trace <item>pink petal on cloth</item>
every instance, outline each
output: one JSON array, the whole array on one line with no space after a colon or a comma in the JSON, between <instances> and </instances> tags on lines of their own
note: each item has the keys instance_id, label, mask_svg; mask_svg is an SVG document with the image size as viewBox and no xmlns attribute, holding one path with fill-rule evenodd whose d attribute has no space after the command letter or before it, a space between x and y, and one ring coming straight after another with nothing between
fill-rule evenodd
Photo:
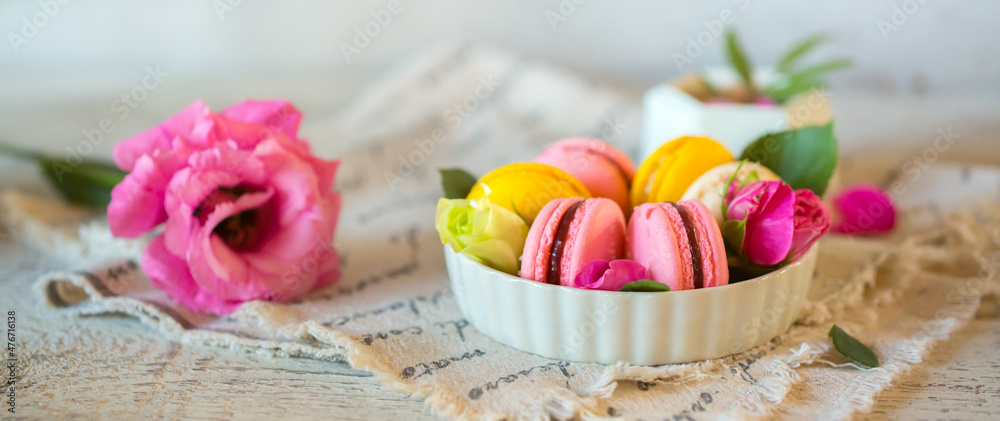
<instances>
[{"instance_id":1,"label":"pink petal on cloth","mask_svg":"<svg viewBox=\"0 0 1000 421\"><path fill-rule=\"evenodd\" d=\"M846 188L832 201L837 214L837 222L833 228L835 232L852 235L880 234L891 231L895 225L897 212L891 198L878 186L861 184Z\"/></svg>"},{"instance_id":2,"label":"pink petal on cloth","mask_svg":"<svg viewBox=\"0 0 1000 421\"><path fill-rule=\"evenodd\" d=\"M574 286L585 289L594 289L610 291L619 291L625 284L639 280L649 278L649 272L644 266L634 261L626 259L621 259L610 261L596 259L585 264L581 271L574 280Z\"/></svg>"},{"instance_id":3,"label":"pink petal on cloth","mask_svg":"<svg viewBox=\"0 0 1000 421\"><path fill-rule=\"evenodd\" d=\"M157 126L147 131L117 143L113 150L113 159L117 166L124 171L132 171L139 157L146 155L152 155L157 150L171 150L175 136L187 136L199 121L211 114L211 110L199 99L186 108Z\"/></svg>"},{"instance_id":4,"label":"pink petal on cloth","mask_svg":"<svg viewBox=\"0 0 1000 421\"><path fill-rule=\"evenodd\" d=\"M144 251L141 264L144 271L150 279L152 286L163 291L184 305L194 310L208 312L221 315L229 314L238 308L242 302L225 300L218 297L201 288L194 280L187 268L186 262L166 249L161 235L154 238Z\"/></svg>"}]
</instances>

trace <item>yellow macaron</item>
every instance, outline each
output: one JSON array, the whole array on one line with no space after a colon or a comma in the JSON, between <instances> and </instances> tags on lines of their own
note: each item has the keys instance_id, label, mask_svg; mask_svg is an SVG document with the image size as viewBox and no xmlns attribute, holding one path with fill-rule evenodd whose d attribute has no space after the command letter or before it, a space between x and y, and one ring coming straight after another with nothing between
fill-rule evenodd
<instances>
[{"instance_id":1,"label":"yellow macaron","mask_svg":"<svg viewBox=\"0 0 1000 421\"><path fill-rule=\"evenodd\" d=\"M479 199L486 195L488 189L490 202L508 209L520 215L530 225L544 206L554 199L574 197L591 198L590 193L579 180L565 172L549 165L533 163L516 163L499 167L480 178L469 193L467 199Z\"/></svg>"},{"instance_id":2,"label":"yellow macaron","mask_svg":"<svg viewBox=\"0 0 1000 421\"><path fill-rule=\"evenodd\" d=\"M634 177L630 192L630 198L632 207L649 202L675 202L680 200L688 188L700 175L713 168L734 160L732 155L721 143L706 137L685 136L666 143L655 151L641 164Z\"/></svg>"}]
</instances>

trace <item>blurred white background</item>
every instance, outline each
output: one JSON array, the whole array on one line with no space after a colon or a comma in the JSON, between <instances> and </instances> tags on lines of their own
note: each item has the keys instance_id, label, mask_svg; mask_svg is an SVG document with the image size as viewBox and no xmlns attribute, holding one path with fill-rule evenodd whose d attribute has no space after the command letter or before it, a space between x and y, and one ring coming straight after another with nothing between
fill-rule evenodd
<instances>
[{"instance_id":1,"label":"blurred white background","mask_svg":"<svg viewBox=\"0 0 1000 421\"><path fill-rule=\"evenodd\" d=\"M324 72L332 75L355 66L374 72L427 45L444 40L492 45L533 57L552 61L597 78L647 85L679 73L671 54L682 53L727 10L757 60L772 61L797 38L820 31L829 31L835 38L825 49L828 53L850 54L857 62L854 70L836 79L841 86L884 90L889 92L1000 89L1000 3L979 1L894 0L888 1L851 0L836 2L782 0L778 1L741 0L616 2L595 0L473 2L454 0L430 2L399 0L398 10L361 51L346 61L341 43L353 44L357 28L364 29L390 2L193 0L149 2L49 0L7 1L0 3L0 25L9 44L0 49L0 67L5 74L41 73L69 78L93 74L123 73L155 63L173 72L193 75ZM692 57L693 66L721 62L721 43L715 36L702 53ZM32 34L22 44L11 37ZM40 12L52 15L45 19L34 16Z\"/></svg>"},{"instance_id":2,"label":"blurred white background","mask_svg":"<svg viewBox=\"0 0 1000 421\"><path fill-rule=\"evenodd\" d=\"M997 127L995 101L1000 92L1000 2L912 0L778 1L743 0L626 2L570 0L475 2L453 0L428 2L406 0L357 2L308 0L290 2L225 0L141 1L9 0L0 2L0 25L6 41L0 48L0 133L7 140L56 150L111 111L113 101L154 71L168 76L134 113L145 117L126 120L113 135L116 141L166 117L141 114L150 110L176 110L202 96L215 108L249 97L288 97L313 114L332 112L362 90L368 82L432 45L445 43L489 45L532 59L547 61L600 82L638 91L704 65L723 63L723 38L717 35L723 17L730 17L755 61L767 65L799 38L825 30L834 39L816 52L816 57L853 56L855 66L830 78L836 104L841 91L889 98L904 104L914 98L944 98L951 113L969 112L991 128ZM62 112L66 121L47 119L43 129L33 122ZM692 61L678 67L679 55ZM358 36L367 29L372 36Z\"/></svg>"}]
</instances>

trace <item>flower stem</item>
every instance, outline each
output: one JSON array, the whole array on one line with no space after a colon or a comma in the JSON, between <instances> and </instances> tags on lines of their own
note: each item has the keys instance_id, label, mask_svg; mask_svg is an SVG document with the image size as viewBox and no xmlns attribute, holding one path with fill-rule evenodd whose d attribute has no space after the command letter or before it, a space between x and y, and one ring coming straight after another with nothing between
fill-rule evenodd
<instances>
[{"instance_id":1,"label":"flower stem","mask_svg":"<svg viewBox=\"0 0 1000 421\"><path fill-rule=\"evenodd\" d=\"M29 160L38 160L44 157L42 154L37 152L10 145L0 140L0 155L4 155L20 159Z\"/></svg>"}]
</instances>

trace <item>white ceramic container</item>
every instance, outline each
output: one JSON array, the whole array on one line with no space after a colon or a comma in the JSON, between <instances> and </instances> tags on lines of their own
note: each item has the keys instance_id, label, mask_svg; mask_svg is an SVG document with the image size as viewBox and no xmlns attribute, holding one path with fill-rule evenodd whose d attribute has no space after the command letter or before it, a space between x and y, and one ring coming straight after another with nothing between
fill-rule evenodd
<instances>
[{"instance_id":1,"label":"white ceramic container","mask_svg":"<svg viewBox=\"0 0 1000 421\"><path fill-rule=\"evenodd\" d=\"M444 253L452 288L464 317L480 332L499 342L520 350L555 359L610 364L621 361L636 365L654 365L689 362L715 358L737 353L766 342L787 330L797 317L806 299L816 266L818 245L798 261L780 270L758 278L726 286L684 291L646 293L585 290L530 281L491 269L457 253L445 244Z\"/></svg>"},{"instance_id":2,"label":"white ceramic container","mask_svg":"<svg viewBox=\"0 0 1000 421\"><path fill-rule=\"evenodd\" d=\"M735 155L739 155L747 144L764 134L796 127L826 123L831 117L829 100L823 91L806 92L781 105L765 106L753 104L727 103L704 103L700 99L705 93L697 91L701 85L693 82L693 74L673 81L655 86L646 92L643 102L642 135L640 146L640 157L644 158L664 143L681 136L690 135L708 136L722 143ZM738 84L737 75L728 67L709 67L701 75L714 86L722 90ZM764 86L777 77L770 69L762 68L755 71L757 85Z\"/></svg>"}]
</instances>

